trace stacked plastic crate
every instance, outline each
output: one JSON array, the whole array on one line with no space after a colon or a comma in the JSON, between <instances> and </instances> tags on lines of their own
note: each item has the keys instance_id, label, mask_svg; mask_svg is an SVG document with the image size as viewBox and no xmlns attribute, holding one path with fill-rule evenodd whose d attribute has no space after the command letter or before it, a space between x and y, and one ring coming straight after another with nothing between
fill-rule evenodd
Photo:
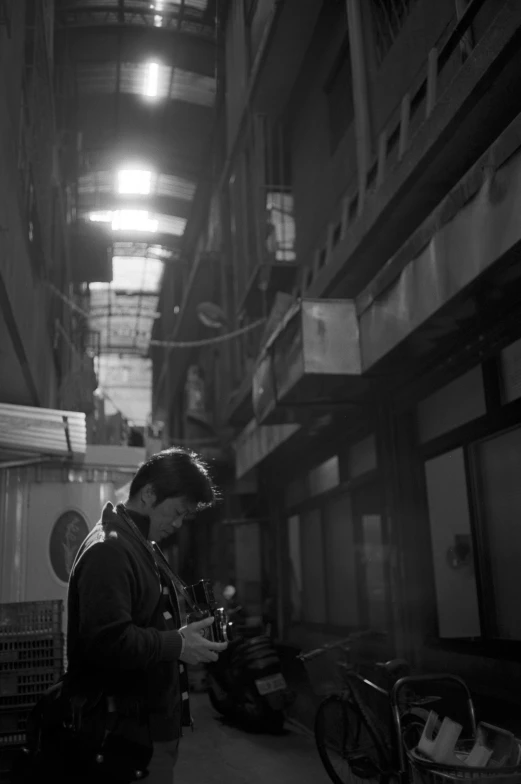
<instances>
[{"instance_id":1,"label":"stacked plastic crate","mask_svg":"<svg viewBox=\"0 0 521 784\"><path fill-rule=\"evenodd\" d=\"M28 715L42 693L57 681L63 673L64 659L64 636L62 630L63 600L0 604L0 750L21 745L25 742L25 729Z\"/></svg>"}]
</instances>

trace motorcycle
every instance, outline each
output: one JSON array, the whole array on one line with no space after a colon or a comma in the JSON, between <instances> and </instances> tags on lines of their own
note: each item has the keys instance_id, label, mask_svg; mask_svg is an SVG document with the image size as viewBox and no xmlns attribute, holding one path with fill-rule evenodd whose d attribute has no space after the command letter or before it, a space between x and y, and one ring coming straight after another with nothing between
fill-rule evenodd
<instances>
[{"instance_id":1,"label":"motorcycle","mask_svg":"<svg viewBox=\"0 0 521 784\"><path fill-rule=\"evenodd\" d=\"M282 731L285 719L285 710L293 700L293 696L281 671L280 659L270 639L264 635L248 639L240 638L231 641L227 649L219 655L218 661L207 665L208 675L207 682L209 698L213 707L227 719L242 723L253 729L265 730L277 733Z\"/></svg>"},{"instance_id":2,"label":"motorcycle","mask_svg":"<svg viewBox=\"0 0 521 784\"><path fill-rule=\"evenodd\" d=\"M227 601L228 634L229 640L228 648L219 657L218 661L207 665L207 682L209 698L213 707L226 718L257 729L270 731L276 733L282 731L285 718L284 711L293 700L294 696L288 687L281 670L281 661L271 639L263 634L246 638L247 626L247 612L236 600L235 591L232 586L227 586L224 595Z\"/></svg>"}]
</instances>

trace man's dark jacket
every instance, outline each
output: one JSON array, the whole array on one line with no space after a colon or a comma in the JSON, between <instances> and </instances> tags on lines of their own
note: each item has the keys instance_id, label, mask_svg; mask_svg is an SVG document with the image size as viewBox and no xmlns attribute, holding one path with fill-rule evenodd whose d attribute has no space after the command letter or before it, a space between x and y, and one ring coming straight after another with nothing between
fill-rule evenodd
<instances>
[{"instance_id":1,"label":"man's dark jacket","mask_svg":"<svg viewBox=\"0 0 521 784\"><path fill-rule=\"evenodd\" d=\"M106 694L127 699L135 697L145 702L151 715L152 736L155 741L170 740L179 736L181 731L181 701L178 660L181 653L182 639L178 631L168 630L161 607L161 587L159 574L151 554L138 536L109 503L103 510L101 519L88 536L78 552L69 580L67 640L68 673L88 688L104 690ZM142 534L147 538L149 522L146 517L128 512ZM176 627L181 626L179 617L174 617Z\"/></svg>"}]
</instances>

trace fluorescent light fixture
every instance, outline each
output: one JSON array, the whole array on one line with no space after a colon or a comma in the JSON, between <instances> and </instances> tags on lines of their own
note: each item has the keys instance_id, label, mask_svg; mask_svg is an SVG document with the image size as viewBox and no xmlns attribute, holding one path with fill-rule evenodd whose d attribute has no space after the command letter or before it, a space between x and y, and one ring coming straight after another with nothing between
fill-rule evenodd
<instances>
[{"instance_id":1,"label":"fluorescent light fixture","mask_svg":"<svg viewBox=\"0 0 521 784\"><path fill-rule=\"evenodd\" d=\"M123 194L133 194L146 195L150 194L152 174L151 171L141 170L132 170L120 170L118 173L118 193Z\"/></svg>"},{"instance_id":2,"label":"fluorescent light fixture","mask_svg":"<svg viewBox=\"0 0 521 784\"><path fill-rule=\"evenodd\" d=\"M116 210L112 216L112 230L126 230L139 231L156 232L158 227L158 221L155 219L150 219L148 211L140 210Z\"/></svg>"},{"instance_id":3,"label":"fluorescent light fixture","mask_svg":"<svg viewBox=\"0 0 521 784\"><path fill-rule=\"evenodd\" d=\"M89 220L93 222L111 222L113 217L111 211L98 211L89 213Z\"/></svg>"},{"instance_id":4,"label":"fluorescent light fixture","mask_svg":"<svg viewBox=\"0 0 521 784\"><path fill-rule=\"evenodd\" d=\"M146 67L146 72L144 90L144 95L148 97L158 97L159 65L157 62L149 62Z\"/></svg>"}]
</instances>

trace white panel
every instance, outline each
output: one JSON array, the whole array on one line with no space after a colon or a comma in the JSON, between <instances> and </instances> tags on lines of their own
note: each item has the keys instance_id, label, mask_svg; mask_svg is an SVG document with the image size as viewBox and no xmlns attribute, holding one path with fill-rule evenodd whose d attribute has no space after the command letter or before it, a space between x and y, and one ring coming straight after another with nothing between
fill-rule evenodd
<instances>
[{"instance_id":1,"label":"white panel","mask_svg":"<svg viewBox=\"0 0 521 784\"><path fill-rule=\"evenodd\" d=\"M477 366L419 403L417 408L418 426L420 442L424 443L452 430L485 414L486 408L481 366Z\"/></svg>"},{"instance_id":2,"label":"white panel","mask_svg":"<svg viewBox=\"0 0 521 784\"><path fill-rule=\"evenodd\" d=\"M498 634L502 639L521 640L521 616L519 604L519 581L521 570L521 485L520 478L521 428L517 428L482 443L479 448L482 496L480 505L485 519L487 530L487 539L495 604L494 619L498 628Z\"/></svg>"},{"instance_id":3,"label":"white panel","mask_svg":"<svg viewBox=\"0 0 521 784\"><path fill-rule=\"evenodd\" d=\"M471 531L463 450L457 449L426 462L425 467L432 548L434 567L438 614L439 634L441 638L452 638L475 637L480 635L480 626L475 575L472 564L455 570L449 565L448 551L453 546L456 535L470 535Z\"/></svg>"},{"instance_id":4,"label":"white panel","mask_svg":"<svg viewBox=\"0 0 521 784\"><path fill-rule=\"evenodd\" d=\"M34 601L42 599L63 599L65 605L64 628L66 628L67 614L66 610L67 584L59 579L52 568L49 549L53 528L61 514L68 510L77 510L86 520L90 530L100 518L102 508L106 501L112 499L113 489L111 484L90 482L74 483L43 482L32 484L30 491L30 500L28 526L27 565L25 592L25 601ZM73 541L72 546L77 548L78 543Z\"/></svg>"}]
</instances>

